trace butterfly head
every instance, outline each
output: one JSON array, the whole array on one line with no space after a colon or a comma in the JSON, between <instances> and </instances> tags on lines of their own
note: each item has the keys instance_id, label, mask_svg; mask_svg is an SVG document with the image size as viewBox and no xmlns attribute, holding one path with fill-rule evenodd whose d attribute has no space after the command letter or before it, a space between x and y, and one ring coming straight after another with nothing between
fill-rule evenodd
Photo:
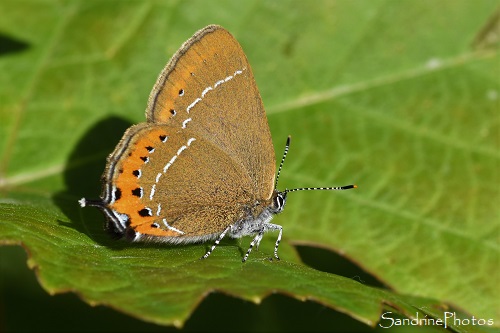
<instances>
[{"instance_id":1,"label":"butterfly head","mask_svg":"<svg viewBox=\"0 0 500 333\"><path fill-rule=\"evenodd\" d=\"M285 206L287 197L287 192L285 191L282 192L275 190L273 194L272 201L272 205L270 208L272 213L274 214L278 214L282 212Z\"/></svg>"}]
</instances>

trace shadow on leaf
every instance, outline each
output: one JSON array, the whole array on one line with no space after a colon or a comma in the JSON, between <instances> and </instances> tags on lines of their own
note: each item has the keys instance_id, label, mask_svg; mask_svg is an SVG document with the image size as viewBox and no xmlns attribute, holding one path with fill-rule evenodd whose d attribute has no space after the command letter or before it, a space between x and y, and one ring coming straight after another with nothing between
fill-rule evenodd
<instances>
[{"instance_id":1,"label":"shadow on leaf","mask_svg":"<svg viewBox=\"0 0 500 333\"><path fill-rule=\"evenodd\" d=\"M166 244L148 243L132 243L113 239L104 229L104 217L98 209L90 208L83 209L78 205L78 200L83 197L90 199L98 198L102 189L101 177L106 165L106 157L112 152L124 133L132 124L120 118L111 117L101 121L87 131L71 153L67 162L64 172L65 190L54 194L53 200L69 219L69 222L63 221L58 222L88 236L94 241L109 248L122 249L130 246L143 248L172 247ZM220 246L238 246L238 241L234 239L228 239L221 242ZM206 251L212 243L205 243ZM242 257L244 250L239 249Z\"/></svg>"},{"instance_id":2,"label":"shadow on leaf","mask_svg":"<svg viewBox=\"0 0 500 333\"><path fill-rule=\"evenodd\" d=\"M87 131L70 154L64 172L65 190L57 193L53 197L54 201L69 219L72 222L61 222L74 229L89 236L95 241L107 246L114 243L119 244L123 242L113 242L103 229L104 219L101 213L93 209L81 209L77 201L83 197L98 198L101 190L101 176L104 170L106 162L106 156L112 152L126 129L132 124L118 117L111 117L103 120Z\"/></svg>"},{"instance_id":3,"label":"shadow on leaf","mask_svg":"<svg viewBox=\"0 0 500 333\"><path fill-rule=\"evenodd\" d=\"M0 56L6 55L12 53L16 53L24 51L29 48L29 44L25 42L7 35L0 33Z\"/></svg>"},{"instance_id":4,"label":"shadow on leaf","mask_svg":"<svg viewBox=\"0 0 500 333\"><path fill-rule=\"evenodd\" d=\"M303 263L317 270L342 276L352 279L366 285L379 288L390 289L389 287L382 282L377 277L366 271L356 263L348 258L328 249L314 246L309 246L302 244L295 244L296 248Z\"/></svg>"}]
</instances>

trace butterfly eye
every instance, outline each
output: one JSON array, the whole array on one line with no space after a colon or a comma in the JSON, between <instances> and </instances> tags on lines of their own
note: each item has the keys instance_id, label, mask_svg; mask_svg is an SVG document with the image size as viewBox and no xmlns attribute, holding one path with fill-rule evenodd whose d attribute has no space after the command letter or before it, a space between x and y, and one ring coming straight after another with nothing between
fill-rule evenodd
<instances>
[{"instance_id":1,"label":"butterfly eye","mask_svg":"<svg viewBox=\"0 0 500 333\"><path fill-rule=\"evenodd\" d=\"M286 193L283 193L279 192L274 198L274 205L273 207L276 212L277 213L281 212L284 208L286 201Z\"/></svg>"}]
</instances>

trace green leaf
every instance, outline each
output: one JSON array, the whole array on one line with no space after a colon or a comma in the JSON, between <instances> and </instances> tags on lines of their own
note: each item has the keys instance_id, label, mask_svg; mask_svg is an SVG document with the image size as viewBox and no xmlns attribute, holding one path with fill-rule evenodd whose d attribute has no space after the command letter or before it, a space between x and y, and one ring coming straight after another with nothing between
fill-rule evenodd
<instances>
[{"instance_id":1,"label":"green leaf","mask_svg":"<svg viewBox=\"0 0 500 333\"><path fill-rule=\"evenodd\" d=\"M220 7L204 1L179 2L171 1L24 1L0 2L0 167L0 244L23 244L30 254L29 267L36 269L41 285L51 293L74 291L91 304L106 304L144 320L180 326L205 295L215 291L258 302L269 293L283 293L299 299L312 299L374 326L385 304L410 317L425 313L438 317L443 312L431 306L444 302L463 309L471 315L500 322L498 278L499 250L499 116L498 41L491 37L498 24L497 1L441 1L439 7L430 1L397 2L391 1L242 2L220 1ZM337 193L319 191L290 193L286 211L274 220L285 228L280 249L281 262L269 262L275 235L267 235L245 265L239 261L250 240L225 241L208 260L198 260L210 244L175 247L115 242L102 232L103 217L97 212L78 208L79 197L97 197L105 159L129 125L144 121L143 111L156 76L176 49L197 30L212 22L223 25L240 41L250 61L267 110L278 157L289 134L293 137L290 153L280 179L280 188L358 184L359 189ZM349 257L395 292L377 289L305 266L291 245L321 246Z\"/></svg>"},{"instance_id":2,"label":"green leaf","mask_svg":"<svg viewBox=\"0 0 500 333\"><path fill-rule=\"evenodd\" d=\"M269 293L284 293L300 300L313 300L349 314L367 324L374 325L377 321L384 303L399 312L410 316L423 315L425 309L436 305L434 300L394 295L387 291L369 287L350 279L318 271L289 260L273 262L265 251L256 252L247 263L241 264L242 248L233 242L222 244L210 259L200 260L206 249L202 246L162 247L147 244L129 245L111 240L83 225L65 222L65 215L51 206L50 200L41 200L37 203L29 205L16 202L2 204L2 241L11 244L21 241L31 254L28 265L35 270L44 288L51 294L70 290L77 293L91 304L105 304L151 322L181 326L202 298L211 292L218 291L258 303ZM293 254L287 246L284 255L288 258L293 258ZM260 245L270 248L271 242Z\"/></svg>"}]
</instances>

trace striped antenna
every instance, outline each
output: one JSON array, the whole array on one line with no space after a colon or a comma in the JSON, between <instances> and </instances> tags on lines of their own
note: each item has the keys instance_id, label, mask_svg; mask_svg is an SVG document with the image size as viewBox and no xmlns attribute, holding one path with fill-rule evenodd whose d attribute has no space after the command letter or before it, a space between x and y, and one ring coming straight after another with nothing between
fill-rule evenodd
<instances>
[{"instance_id":1,"label":"striped antenna","mask_svg":"<svg viewBox=\"0 0 500 333\"><path fill-rule=\"evenodd\" d=\"M275 185L275 189L277 188L278 184L279 177L285 160L288 152L291 140L291 136L289 135L286 142L285 149L283 155L278 171L276 178Z\"/></svg>"},{"instance_id":2,"label":"striped antenna","mask_svg":"<svg viewBox=\"0 0 500 333\"><path fill-rule=\"evenodd\" d=\"M296 192L294 191L316 190L346 190L350 189L357 188L357 185L352 184L352 185L341 186L335 187L308 187L291 189L287 189L281 193ZM275 185L275 189L277 188L279 176L281 171L288 152L291 140L291 136L289 135L286 142L285 148L281 162L278 171L276 178Z\"/></svg>"},{"instance_id":3,"label":"striped antenna","mask_svg":"<svg viewBox=\"0 0 500 333\"><path fill-rule=\"evenodd\" d=\"M348 186L330 187L309 187L303 188L287 189L284 191L283 192L285 193L297 191L312 190L346 190L350 189L357 188L357 185L346 185Z\"/></svg>"}]
</instances>

